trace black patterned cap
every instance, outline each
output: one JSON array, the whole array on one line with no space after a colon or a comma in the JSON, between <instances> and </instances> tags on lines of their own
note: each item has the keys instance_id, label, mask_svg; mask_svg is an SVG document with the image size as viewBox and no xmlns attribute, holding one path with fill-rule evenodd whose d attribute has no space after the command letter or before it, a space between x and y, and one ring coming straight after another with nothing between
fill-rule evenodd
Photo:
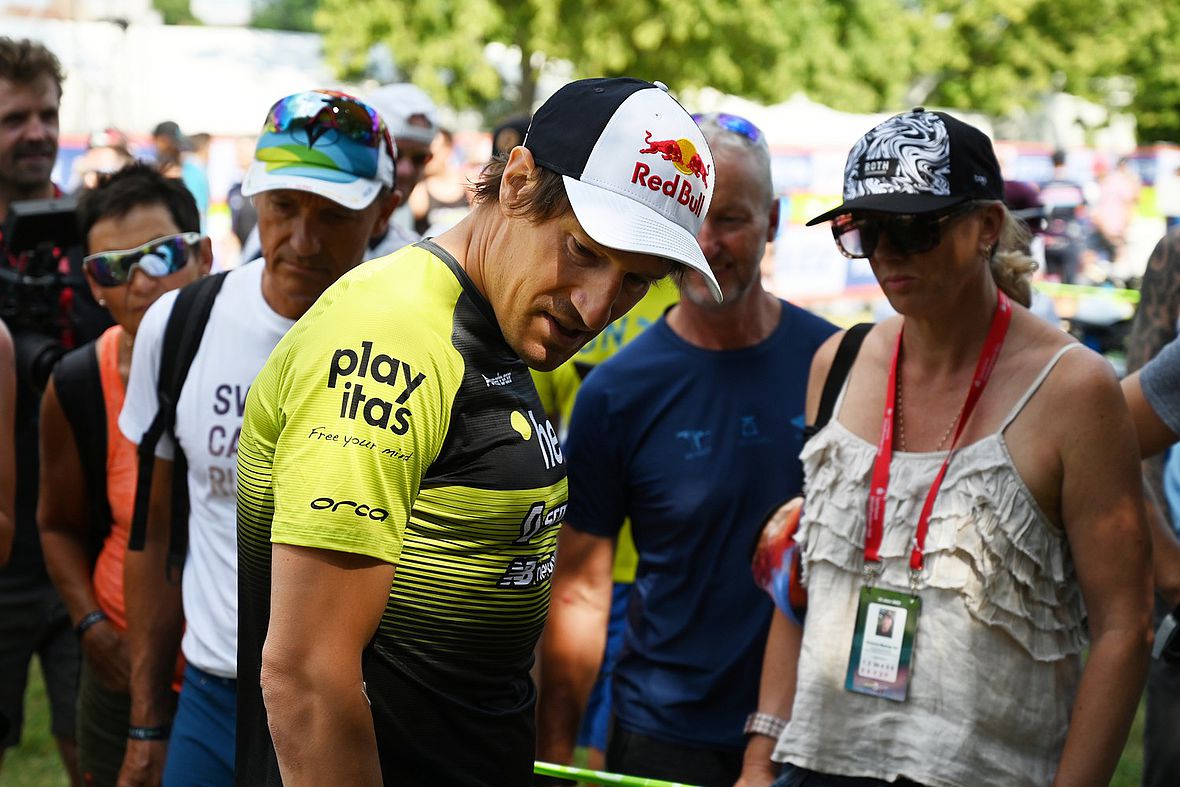
<instances>
[{"instance_id":1,"label":"black patterned cap","mask_svg":"<svg viewBox=\"0 0 1180 787\"><path fill-rule=\"evenodd\" d=\"M928 111L920 107L886 120L865 134L850 151L846 165L842 205L808 221L810 226L853 211L871 211L902 214L924 213L943 210L971 200L1002 200L1004 195L1003 179L991 142L980 130L945 113Z\"/></svg>"}]
</instances>

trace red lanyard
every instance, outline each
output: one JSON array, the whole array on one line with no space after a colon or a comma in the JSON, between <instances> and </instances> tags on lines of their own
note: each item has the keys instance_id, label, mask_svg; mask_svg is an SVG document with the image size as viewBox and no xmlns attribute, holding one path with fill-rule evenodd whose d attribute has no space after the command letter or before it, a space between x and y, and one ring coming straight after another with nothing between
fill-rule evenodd
<instances>
[{"instance_id":1,"label":"red lanyard","mask_svg":"<svg viewBox=\"0 0 1180 787\"><path fill-rule=\"evenodd\" d=\"M998 292L998 300L989 331L975 369L973 380L969 390L947 455L928 493L918 521L910 559L910 571L917 572L922 570L924 549L932 508L957 443L986 386L1000 354L1011 317L1011 304L1003 292ZM890 371L881 434L872 473L872 481L868 500L865 543L865 565L880 563L879 550L883 539L886 499L893 448L893 428L897 389L897 378L901 349L903 330L899 332Z\"/></svg>"}]
</instances>

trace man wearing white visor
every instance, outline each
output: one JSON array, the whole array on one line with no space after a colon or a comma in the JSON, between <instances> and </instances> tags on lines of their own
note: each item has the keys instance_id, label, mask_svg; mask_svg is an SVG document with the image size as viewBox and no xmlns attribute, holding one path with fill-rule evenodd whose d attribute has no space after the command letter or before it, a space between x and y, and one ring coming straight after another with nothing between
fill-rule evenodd
<instances>
[{"instance_id":1,"label":"man wearing white visor","mask_svg":"<svg viewBox=\"0 0 1180 787\"><path fill-rule=\"evenodd\" d=\"M240 576L239 784L260 785L356 784L528 786L533 778L535 688L529 675L535 644L545 623L557 536L566 506L565 463L555 429L547 420L527 370L552 370L640 300L652 283L686 266L701 273L715 299L721 293L695 238L711 202L713 161L704 137L686 111L659 86L629 78L582 80L561 88L536 114L524 143L481 173L471 214L446 233L359 268L333 285L278 346L250 392L239 452L238 536Z\"/></svg>"},{"instance_id":2,"label":"man wearing white visor","mask_svg":"<svg viewBox=\"0 0 1180 787\"><path fill-rule=\"evenodd\" d=\"M235 707L238 639L237 553L235 527L237 450L246 393L274 346L331 283L360 263L370 237L381 234L396 203L394 164L396 150L381 118L372 107L350 96L332 91L308 91L281 98L269 111L242 189L256 205L263 258L193 285L208 292L213 304L203 327L190 316L200 312L178 307L196 301L192 287L164 295L146 312L140 326L119 427L140 449L139 495L125 566L125 590L131 663L131 726L120 784L153 786L164 784L228 785L234 783ZM194 331L198 348L174 402L174 427L161 429L158 417L169 410L157 384L179 355L168 338ZM188 664L175 719L169 699L178 643ZM187 466L187 485L173 486L171 479ZM184 567L178 584L175 568Z\"/></svg>"}]
</instances>

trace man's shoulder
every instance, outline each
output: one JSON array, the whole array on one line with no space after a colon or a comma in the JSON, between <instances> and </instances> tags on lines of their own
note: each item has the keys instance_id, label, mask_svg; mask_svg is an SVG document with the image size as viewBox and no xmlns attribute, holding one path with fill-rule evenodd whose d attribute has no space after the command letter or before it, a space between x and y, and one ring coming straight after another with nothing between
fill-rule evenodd
<instances>
[{"instance_id":1,"label":"man's shoulder","mask_svg":"<svg viewBox=\"0 0 1180 787\"><path fill-rule=\"evenodd\" d=\"M428 248L417 244L404 247L388 255L364 262L346 273L325 291L297 326L298 332L306 332L315 324L318 329L349 335L361 329L371 332L377 329L383 335L426 335L440 333L449 339L456 301L463 290L462 284L448 265Z\"/></svg>"},{"instance_id":2,"label":"man's shoulder","mask_svg":"<svg viewBox=\"0 0 1180 787\"><path fill-rule=\"evenodd\" d=\"M209 286L207 277L197 280L182 288L171 290L160 296L147 310L136 334L136 342L145 341L155 343L161 343L178 300L182 291L198 286ZM236 293L246 287L259 288L260 269L264 262L260 259L254 263L240 266L227 272L224 280L217 294L217 300L227 294ZM209 321L215 320L216 310L209 317Z\"/></svg>"},{"instance_id":3,"label":"man's shoulder","mask_svg":"<svg viewBox=\"0 0 1180 787\"><path fill-rule=\"evenodd\" d=\"M412 245L383 258L362 263L332 285L279 343L268 364L268 368L279 366L283 375L321 374L321 367L337 369L336 376L353 374L378 380L386 377L391 386L421 373L428 377L441 373L448 389L456 388L463 374L463 361L454 342L456 304L462 288L446 266L426 249Z\"/></svg>"},{"instance_id":4,"label":"man's shoulder","mask_svg":"<svg viewBox=\"0 0 1180 787\"><path fill-rule=\"evenodd\" d=\"M642 388L643 381L659 377L663 368L673 360L669 351L671 347L662 332L668 330L662 318L622 347L610 357L595 366L588 374L583 382L583 388L587 386L608 388L623 382L625 389Z\"/></svg>"},{"instance_id":5,"label":"man's shoulder","mask_svg":"<svg viewBox=\"0 0 1180 787\"><path fill-rule=\"evenodd\" d=\"M817 347L840 328L826 319L802 307L781 299L783 311L783 319L794 334L803 337L809 344L813 344Z\"/></svg>"}]
</instances>

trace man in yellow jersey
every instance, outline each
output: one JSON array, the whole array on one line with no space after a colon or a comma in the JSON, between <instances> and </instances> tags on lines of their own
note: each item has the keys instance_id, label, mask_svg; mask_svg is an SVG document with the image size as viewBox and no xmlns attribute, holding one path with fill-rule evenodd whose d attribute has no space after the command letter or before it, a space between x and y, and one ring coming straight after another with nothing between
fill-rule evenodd
<instances>
[{"instance_id":1,"label":"man in yellow jersey","mask_svg":"<svg viewBox=\"0 0 1180 787\"><path fill-rule=\"evenodd\" d=\"M537 112L523 145L488 166L475 188L475 210L441 236L364 265L332 286L281 342L250 391L239 452L239 672L238 783L244 785L484 785L502 787L531 784L534 747L532 653L546 616L557 533L566 505L565 459L527 371L557 368L680 264L701 272L718 300L720 292L695 239L712 198L712 156L695 122L660 86L629 78L582 80L563 87Z\"/></svg>"}]
</instances>

